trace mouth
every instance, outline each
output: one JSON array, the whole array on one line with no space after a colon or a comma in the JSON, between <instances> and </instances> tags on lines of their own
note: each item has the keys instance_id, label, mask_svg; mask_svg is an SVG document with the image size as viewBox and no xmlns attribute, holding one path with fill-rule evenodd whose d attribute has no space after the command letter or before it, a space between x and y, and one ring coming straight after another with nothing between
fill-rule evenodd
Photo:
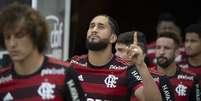
<instances>
[{"instance_id":1,"label":"mouth","mask_svg":"<svg viewBox=\"0 0 201 101\"><path fill-rule=\"evenodd\" d=\"M88 37L89 42L98 42L100 38L97 36L93 35Z\"/></svg>"},{"instance_id":2,"label":"mouth","mask_svg":"<svg viewBox=\"0 0 201 101\"><path fill-rule=\"evenodd\" d=\"M18 54L18 52L16 51L9 51L10 56L17 56Z\"/></svg>"},{"instance_id":3,"label":"mouth","mask_svg":"<svg viewBox=\"0 0 201 101\"><path fill-rule=\"evenodd\" d=\"M165 63L167 59L164 57L158 57L158 62L161 63Z\"/></svg>"}]
</instances>

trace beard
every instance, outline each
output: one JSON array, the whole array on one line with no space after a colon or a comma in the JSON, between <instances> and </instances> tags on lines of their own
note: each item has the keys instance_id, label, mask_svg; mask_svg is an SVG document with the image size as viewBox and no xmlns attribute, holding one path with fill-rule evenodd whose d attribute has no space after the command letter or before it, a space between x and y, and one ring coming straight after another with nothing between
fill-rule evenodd
<instances>
[{"instance_id":1,"label":"beard","mask_svg":"<svg viewBox=\"0 0 201 101\"><path fill-rule=\"evenodd\" d=\"M165 57L161 56L157 57L157 65L161 66L160 67L165 69L166 68L173 62L174 62L174 58L171 58L169 59Z\"/></svg>"},{"instance_id":2,"label":"beard","mask_svg":"<svg viewBox=\"0 0 201 101\"><path fill-rule=\"evenodd\" d=\"M98 37L96 38L99 38L99 41L93 41L93 38L89 38L91 37L87 38L86 43L86 48L89 50L95 51L99 51L103 50L108 46L109 40L110 39L101 39Z\"/></svg>"}]
</instances>

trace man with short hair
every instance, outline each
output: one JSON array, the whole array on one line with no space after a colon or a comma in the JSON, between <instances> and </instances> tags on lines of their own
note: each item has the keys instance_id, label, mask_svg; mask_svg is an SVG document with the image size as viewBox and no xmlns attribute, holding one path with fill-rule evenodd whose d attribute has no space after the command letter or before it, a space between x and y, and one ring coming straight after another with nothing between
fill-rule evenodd
<instances>
[{"instance_id":1,"label":"man with short hair","mask_svg":"<svg viewBox=\"0 0 201 101\"><path fill-rule=\"evenodd\" d=\"M0 100L3 101L64 101L85 101L85 98L83 94L81 86L78 79L75 71L71 68L69 63L66 63L56 59L45 56L45 51L48 41L48 30L45 19L39 14L39 12L26 5L20 4L12 4L1 10L0 16L0 31L3 36L4 44L9 54L9 56L12 62L11 64L4 68L0 68Z\"/></svg>"}]
</instances>

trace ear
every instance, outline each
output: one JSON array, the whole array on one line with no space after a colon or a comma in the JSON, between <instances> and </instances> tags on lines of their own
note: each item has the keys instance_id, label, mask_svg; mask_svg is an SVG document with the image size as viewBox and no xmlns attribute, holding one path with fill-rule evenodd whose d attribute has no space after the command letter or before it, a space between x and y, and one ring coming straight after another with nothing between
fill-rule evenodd
<instances>
[{"instance_id":1,"label":"ear","mask_svg":"<svg viewBox=\"0 0 201 101\"><path fill-rule=\"evenodd\" d=\"M176 57L180 55L180 51L179 48L175 50L175 55Z\"/></svg>"},{"instance_id":2,"label":"ear","mask_svg":"<svg viewBox=\"0 0 201 101\"><path fill-rule=\"evenodd\" d=\"M115 43L117 39L117 38L116 34L112 34L110 37L110 41L111 43Z\"/></svg>"}]
</instances>

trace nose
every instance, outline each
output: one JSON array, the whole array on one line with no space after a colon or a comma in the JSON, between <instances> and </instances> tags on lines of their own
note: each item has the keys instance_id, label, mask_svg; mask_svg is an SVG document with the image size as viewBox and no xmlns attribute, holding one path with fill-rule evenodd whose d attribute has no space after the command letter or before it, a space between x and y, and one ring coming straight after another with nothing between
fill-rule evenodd
<instances>
[{"instance_id":1,"label":"nose","mask_svg":"<svg viewBox=\"0 0 201 101\"><path fill-rule=\"evenodd\" d=\"M191 46L191 43L189 41L185 41L185 47L187 48Z\"/></svg>"},{"instance_id":2,"label":"nose","mask_svg":"<svg viewBox=\"0 0 201 101\"><path fill-rule=\"evenodd\" d=\"M95 26L92 28L92 32L97 32L97 28L98 30L97 26Z\"/></svg>"},{"instance_id":3,"label":"nose","mask_svg":"<svg viewBox=\"0 0 201 101\"><path fill-rule=\"evenodd\" d=\"M159 54L162 55L164 55L164 48L160 48L159 50Z\"/></svg>"}]
</instances>

